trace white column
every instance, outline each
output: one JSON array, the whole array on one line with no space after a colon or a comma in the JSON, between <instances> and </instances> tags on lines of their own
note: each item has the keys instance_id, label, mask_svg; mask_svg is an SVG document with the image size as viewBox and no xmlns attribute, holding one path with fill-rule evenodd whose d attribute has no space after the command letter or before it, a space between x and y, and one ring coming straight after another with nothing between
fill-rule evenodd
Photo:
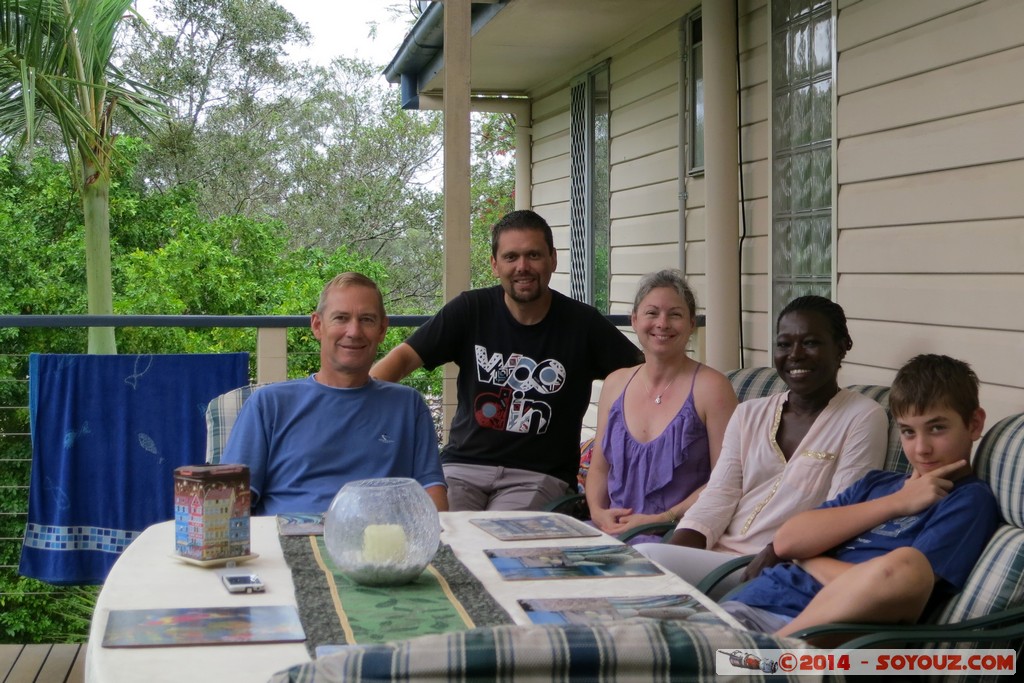
<instances>
[{"instance_id":1,"label":"white column","mask_svg":"<svg viewBox=\"0 0 1024 683\"><path fill-rule=\"evenodd\" d=\"M256 370L256 382L261 383L283 381L287 379L287 328L257 328L257 334L256 353L257 357Z\"/></svg>"},{"instance_id":2,"label":"white column","mask_svg":"<svg viewBox=\"0 0 1024 683\"><path fill-rule=\"evenodd\" d=\"M515 120L515 209L532 209L532 107L530 101L524 101L514 112Z\"/></svg>"},{"instance_id":3,"label":"white column","mask_svg":"<svg viewBox=\"0 0 1024 683\"><path fill-rule=\"evenodd\" d=\"M736 41L736 4L730 2L707 2L702 5L705 106L706 256L707 287L706 300L707 327L706 332L707 364L721 371L738 368L740 364L739 334L740 304L739 238L738 149Z\"/></svg>"},{"instance_id":4,"label":"white column","mask_svg":"<svg viewBox=\"0 0 1024 683\"><path fill-rule=\"evenodd\" d=\"M446 302L470 287L470 69L471 53L470 49L471 5L470 0L445 0L444 13L444 132L443 136L444 158L443 182L444 200L444 293ZM450 425L456 403L455 379L458 369L450 363L444 369L444 408L446 425Z\"/></svg>"}]
</instances>

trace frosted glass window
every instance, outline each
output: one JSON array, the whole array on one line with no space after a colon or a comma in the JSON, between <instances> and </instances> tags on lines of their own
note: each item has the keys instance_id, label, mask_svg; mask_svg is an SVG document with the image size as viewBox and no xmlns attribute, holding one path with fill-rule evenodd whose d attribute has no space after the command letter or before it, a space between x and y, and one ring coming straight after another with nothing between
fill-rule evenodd
<instances>
[{"instance_id":1,"label":"frosted glass window","mask_svg":"<svg viewBox=\"0 0 1024 683\"><path fill-rule=\"evenodd\" d=\"M833 259L832 252L832 44L833 36L830 0L772 0L772 182L772 214L773 317L793 298L807 294L831 295Z\"/></svg>"}]
</instances>

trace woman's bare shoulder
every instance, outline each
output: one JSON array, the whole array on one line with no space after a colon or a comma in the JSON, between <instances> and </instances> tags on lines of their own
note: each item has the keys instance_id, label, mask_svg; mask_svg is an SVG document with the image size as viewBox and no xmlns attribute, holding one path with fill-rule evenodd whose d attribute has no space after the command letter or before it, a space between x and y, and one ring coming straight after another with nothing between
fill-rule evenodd
<instances>
[{"instance_id":1,"label":"woman's bare shoulder","mask_svg":"<svg viewBox=\"0 0 1024 683\"><path fill-rule=\"evenodd\" d=\"M617 369L608 375L604 380L604 387L614 387L624 385L638 370L642 364L634 366Z\"/></svg>"},{"instance_id":2,"label":"woman's bare shoulder","mask_svg":"<svg viewBox=\"0 0 1024 683\"><path fill-rule=\"evenodd\" d=\"M699 370L695 382L695 388L698 392L716 396L722 396L726 397L731 396L735 400L735 391L730 381L724 374L717 370L706 365L702 365Z\"/></svg>"}]
</instances>

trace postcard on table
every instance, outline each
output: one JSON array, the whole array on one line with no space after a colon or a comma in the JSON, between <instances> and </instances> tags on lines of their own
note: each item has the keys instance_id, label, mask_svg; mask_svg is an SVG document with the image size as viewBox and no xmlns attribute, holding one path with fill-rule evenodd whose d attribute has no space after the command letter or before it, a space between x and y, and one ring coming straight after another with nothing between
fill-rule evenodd
<instances>
[{"instance_id":1,"label":"postcard on table","mask_svg":"<svg viewBox=\"0 0 1024 683\"><path fill-rule=\"evenodd\" d=\"M481 518L468 520L473 524L500 540L526 540L599 536L600 532L594 528L572 519L557 515L543 515L533 517L493 518L487 519Z\"/></svg>"},{"instance_id":2,"label":"postcard on table","mask_svg":"<svg viewBox=\"0 0 1024 683\"><path fill-rule=\"evenodd\" d=\"M174 608L109 611L102 647L139 647L290 642L305 641L305 636L296 608L292 606L253 606L247 607L199 608Z\"/></svg>"},{"instance_id":3,"label":"postcard on table","mask_svg":"<svg viewBox=\"0 0 1024 683\"><path fill-rule=\"evenodd\" d=\"M324 535L324 513L279 513L277 517L278 533L282 536L301 536Z\"/></svg>"},{"instance_id":4,"label":"postcard on table","mask_svg":"<svg viewBox=\"0 0 1024 683\"><path fill-rule=\"evenodd\" d=\"M698 612L708 612L706 608L691 596L680 594L674 595L606 597L534 599L519 599L519 604L533 623L544 624L595 623L638 617L661 619L685 619Z\"/></svg>"},{"instance_id":5,"label":"postcard on table","mask_svg":"<svg viewBox=\"0 0 1024 683\"><path fill-rule=\"evenodd\" d=\"M505 580L526 580L572 578L588 578L662 575L663 571L631 547L626 545L603 545L599 546L488 549L484 552Z\"/></svg>"}]
</instances>

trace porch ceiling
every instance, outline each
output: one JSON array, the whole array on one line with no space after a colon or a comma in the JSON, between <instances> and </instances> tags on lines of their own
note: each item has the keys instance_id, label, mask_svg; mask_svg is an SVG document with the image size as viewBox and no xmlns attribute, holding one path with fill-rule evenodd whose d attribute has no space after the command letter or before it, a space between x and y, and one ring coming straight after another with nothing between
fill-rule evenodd
<instances>
[{"instance_id":1,"label":"porch ceiling","mask_svg":"<svg viewBox=\"0 0 1024 683\"><path fill-rule=\"evenodd\" d=\"M590 67L616 44L642 37L662 27L685 12L685 6L697 4L678 0L507 0L507 2L473 3L474 23L471 47L471 88L474 93L495 94L528 94L547 84L556 85L570 74ZM443 91L443 54L435 49L435 56L423 55L412 63L417 76L418 93L439 93ZM424 49L422 43L413 47L413 34L431 19L440 26L441 13L427 11L421 18L385 72L391 82L400 82L403 52ZM440 29L434 32L434 49L444 43Z\"/></svg>"}]
</instances>

